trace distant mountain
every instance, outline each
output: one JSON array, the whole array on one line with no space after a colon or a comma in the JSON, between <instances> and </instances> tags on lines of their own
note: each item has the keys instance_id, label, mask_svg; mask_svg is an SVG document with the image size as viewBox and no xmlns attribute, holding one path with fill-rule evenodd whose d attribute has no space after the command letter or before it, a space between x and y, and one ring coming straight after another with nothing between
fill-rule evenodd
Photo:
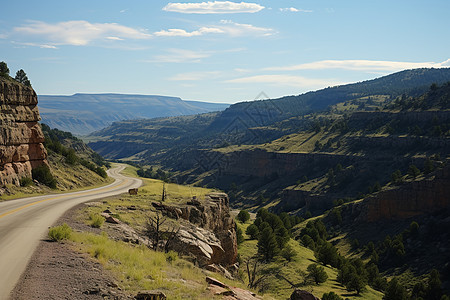
<instances>
[{"instance_id":1,"label":"distant mountain","mask_svg":"<svg viewBox=\"0 0 450 300\"><path fill-rule=\"evenodd\" d=\"M53 128L71 132L77 135L85 135L111 125L115 121L149 118L190 115L215 111L221 111L227 108L229 104L192 101L185 101L180 98L154 95L105 94L75 94L71 96L38 95L40 113L42 118L42 122Z\"/></svg>"},{"instance_id":2,"label":"distant mountain","mask_svg":"<svg viewBox=\"0 0 450 300\"><path fill-rule=\"evenodd\" d=\"M421 68L402 71L378 78L356 83L332 87L299 95L258 101L243 102L232 105L220 114L216 120L211 124L211 129L219 132L228 131L230 127L247 129L248 128L268 125L273 123L290 117L302 115L312 112L323 110L332 105L343 102L368 96L379 95L384 95L388 96L392 99L403 94L407 94L410 96L417 96L423 94L434 83L440 85L450 81L450 68Z\"/></svg>"}]
</instances>

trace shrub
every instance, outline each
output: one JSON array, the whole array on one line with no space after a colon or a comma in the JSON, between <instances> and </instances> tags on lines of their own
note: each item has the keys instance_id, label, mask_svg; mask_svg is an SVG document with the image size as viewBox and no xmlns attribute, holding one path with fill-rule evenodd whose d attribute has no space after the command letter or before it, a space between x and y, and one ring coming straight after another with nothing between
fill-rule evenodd
<instances>
[{"instance_id":1,"label":"shrub","mask_svg":"<svg viewBox=\"0 0 450 300\"><path fill-rule=\"evenodd\" d=\"M178 253L172 250L168 251L170 252L165 253L166 261L170 263L175 262L178 258Z\"/></svg>"},{"instance_id":2,"label":"shrub","mask_svg":"<svg viewBox=\"0 0 450 300\"><path fill-rule=\"evenodd\" d=\"M49 168L48 166L44 164L33 169L32 172L32 178L45 185L53 189L56 189L56 183L57 183L55 179L51 173Z\"/></svg>"},{"instance_id":3,"label":"shrub","mask_svg":"<svg viewBox=\"0 0 450 300\"><path fill-rule=\"evenodd\" d=\"M24 177L20 179L20 185L21 187L25 187L29 186L33 184L33 180L31 178L27 177Z\"/></svg>"},{"instance_id":4,"label":"shrub","mask_svg":"<svg viewBox=\"0 0 450 300\"><path fill-rule=\"evenodd\" d=\"M97 214L91 214L90 217L91 223L90 225L95 228L100 228L103 224L105 220L103 217Z\"/></svg>"},{"instance_id":5,"label":"shrub","mask_svg":"<svg viewBox=\"0 0 450 300\"><path fill-rule=\"evenodd\" d=\"M248 221L250 219L250 215L248 211L244 210L241 210L237 216L237 218L240 222L244 223Z\"/></svg>"},{"instance_id":6,"label":"shrub","mask_svg":"<svg viewBox=\"0 0 450 300\"><path fill-rule=\"evenodd\" d=\"M72 231L72 229L65 223L62 225L50 228L48 233L48 237L53 241L61 241L61 240L70 238Z\"/></svg>"}]
</instances>

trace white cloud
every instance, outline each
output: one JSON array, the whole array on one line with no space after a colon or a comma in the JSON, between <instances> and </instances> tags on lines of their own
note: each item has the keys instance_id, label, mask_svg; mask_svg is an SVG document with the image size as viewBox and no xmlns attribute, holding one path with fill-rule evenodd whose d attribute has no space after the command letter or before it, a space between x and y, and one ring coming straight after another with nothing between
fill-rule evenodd
<instances>
[{"instance_id":1,"label":"white cloud","mask_svg":"<svg viewBox=\"0 0 450 300\"><path fill-rule=\"evenodd\" d=\"M202 27L198 30L197 30L190 32L185 31L187 30L180 29L176 29L162 30L153 34L156 36L168 36L173 37L177 36L186 37L200 36L205 34L214 33L223 33L223 30L219 29L220 28L208 27Z\"/></svg>"},{"instance_id":2,"label":"white cloud","mask_svg":"<svg viewBox=\"0 0 450 300\"><path fill-rule=\"evenodd\" d=\"M216 14L239 13L254 13L258 12L265 7L255 3L249 3L243 2L239 3L228 1L207 1L209 2L193 3L170 3L166 5L163 9L165 11L193 14Z\"/></svg>"},{"instance_id":3,"label":"white cloud","mask_svg":"<svg viewBox=\"0 0 450 300\"><path fill-rule=\"evenodd\" d=\"M211 53L207 52L199 51L194 51L182 49L169 49L167 54L155 56L155 58L151 60L145 62L158 63L196 63L201 62L201 59L206 58L211 56Z\"/></svg>"},{"instance_id":4,"label":"white cloud","mask_svg":"<svg viewBox=\"0 0 450 300\"><path fill-rule=\"evenodd\" d=\"M24 46L28 46L37 47L45 49L59 49L56 46L52 45L45 44L33 43L24 43L12 41L13 44Z\"/></svg>"},{"instance_id":5,"label":"white cloud","mask_svg":"<svg viewBox=\"0 0 450 300\"><path fill-rule=\"evenodd\" d=\"M156 36L175 37L190 37L201 36L207 34L225 34L229 35L233 37L242 36L268 36L272 35L277 32L271 28L259 27L249 24L244 24L236 23L232 21L228 20L221 20L219 25L215 25L207 27L202 27L196 30L190 32L183 29L171 29L158 31L152 34Z\"/></svg>"},{"instance_id":6,"label":"white cloud","mask_svg":"<svg viewBox=\"0 0 450 300\"><path fill-rule=\"evenodd\" d=\"M265 36L269 36L275 34L276 32L273 28L258 27L250 24L246 24L236 23L232 21L228 20L221 20L221 24L217 27L232 36L241 36L250 35Z\"/></svg>"},{"instance_id":7,"label":"white cloud","mask_svg":"<svg viewBox=\"0 0 450 300\"><path fill-rule=\"evenodd\" d=\"M432 68L430 67L438 68L448 66L450 62L450 59L441 63L429 62L407 62L385 61L361 60L326 60L284 67L275 67L267 68L264 70L275 71L285 71L308 70L338 69L365 71L398 71L406 69L421 68Z\"/></svg>"},{"instance_id":8,"label":"white cloud","mask_svg":"<svg viewBox=\"0 0 450 300\"><path fill-rule=\"evenodd\" d=\"M31 21L27 24L19 27L14 27L14 32L20 34L33 37L45 39L47 44L54 45L70 45L83 46L97 40L111 39L109 38L114 36L114 39L147 39L151 37L151 35L142 30L138 30L133 28L114 23L92 23L82 20L70 21L52 24L39 21Z\"/></svg>"},{"instance_id":9,"label":"white cloud","mask_svg":"<svg viewBox=\"0 0 450 300\"><path fill-rule=\"evenodd\" d=\"M288 8L280 8L280 11L283 12L303 12L307 13L312 12L312 10L308 10L298 9L294 7L290 7Z\"/></svg>"},{"instance_id":10,"label":"white cloud","mask_svg":"<svg viewBox=\"0 0 450 300\"><path fill-rule=\"evenodd\" d=\"M343 83L334 80L318 79L307 78L302 76L282 75L277 74L275 75L259 75L239 78L225 81L231 83L241 83L245 84L252 83L262 83L275 85L282 86L290 86L300 88L320 88L330 86L338 85Z\"/></svg>"},{"instance_id":11,"label":"white cloud","mask_svg":"<svg viewBox=\"0 0 450 300\"><path fill-rule=\"evenodd\" d=\"M181 73L169 78L169 80L178 81L193 81L209 79L213 78L217 78L220 74L220 72L216 71L205 71L203 72L193 72Z\"/></svg>"}]
</instances>

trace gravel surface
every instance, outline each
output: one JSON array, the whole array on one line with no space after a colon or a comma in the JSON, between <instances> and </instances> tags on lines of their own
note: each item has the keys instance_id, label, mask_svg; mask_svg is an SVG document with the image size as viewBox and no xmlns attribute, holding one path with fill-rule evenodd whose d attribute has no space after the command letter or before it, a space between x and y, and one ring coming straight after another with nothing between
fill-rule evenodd
<instances>
[{"instance_id":1,"label":"gravel surface","mask_svg":"<svg viewBox=\"0 0 450 300\"><path fill-rule=\"evenodd\" d=\"M102 267L102 265L92 259L88 254L80 253L77 249L75 244L71 242L59 243L42 240L40 243L19 282L10 295L10 300L33 299L69 299L73 300L84 299L132 299L132 297L124 292L109 272ZM73 228L78 229L89 230L90 227L76 221L75 215L80 206L78 206L66 212L57 223L57 225L65 222Z\"/></svg>"}]
</instances>

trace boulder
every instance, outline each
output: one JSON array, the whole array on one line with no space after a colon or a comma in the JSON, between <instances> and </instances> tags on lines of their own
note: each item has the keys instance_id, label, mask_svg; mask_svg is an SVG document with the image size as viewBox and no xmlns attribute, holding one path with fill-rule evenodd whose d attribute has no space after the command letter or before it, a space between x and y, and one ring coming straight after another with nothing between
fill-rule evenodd
<instances>
[{"instance_id":1,"label":"boulder","mask_svg":"<svg viewBox=\"0 0 450 300\"><path fill-rule=\"evenodd\" d=\"M312 294L304 290L301 290L297 289L291 294L290 299L291 300L321 300Z\"/></svg>"}]
</instances>

